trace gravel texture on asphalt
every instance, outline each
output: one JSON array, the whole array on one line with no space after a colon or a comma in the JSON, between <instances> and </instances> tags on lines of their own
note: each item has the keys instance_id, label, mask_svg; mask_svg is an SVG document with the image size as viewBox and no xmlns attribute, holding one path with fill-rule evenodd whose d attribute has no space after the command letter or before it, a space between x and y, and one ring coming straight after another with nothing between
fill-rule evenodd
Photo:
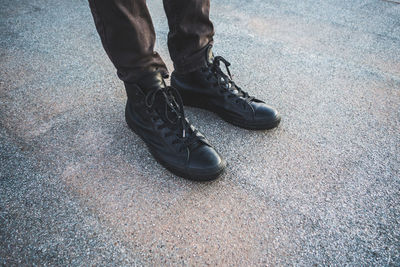
<instances>
[{"instance_id":1,"label":"gravel texture on asphalt","mask_svg":"<svg viewBox=\"0 0 400 267\"><path fill-rule=\"evenodd\" d=\"M73 265L204 266L327 265L400 266L400 5L393 2L373 0L340 0L324 1L218 0L211 3L211 14L216 30L214 51L231 62L235 80L243 89L277 107L283 116L282 124L273 131L248 131L229 125L210 112L186 107L187 117L211 142L229 163L227 171L218 181L207 183L195 183L174 176L154 161L141 139L129 130L124 120L125 91L101 45L86 1L0 0L0 265ZM148 1L158 37L156 48L172 71L166 43L168 28L161 1Z\"/></svg>"}]
</instances>

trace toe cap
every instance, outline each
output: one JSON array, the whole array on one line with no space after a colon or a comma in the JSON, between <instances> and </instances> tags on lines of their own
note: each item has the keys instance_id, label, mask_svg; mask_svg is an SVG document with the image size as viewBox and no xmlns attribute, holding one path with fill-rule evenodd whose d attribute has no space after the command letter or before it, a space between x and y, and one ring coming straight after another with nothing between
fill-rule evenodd
<instances>
[{"instance_id":1,"label":"toe cap","mask_svg":"<svg viewBox=\"0 0 400 267\"><path fill-rule=\"evenodd\" d=\"M202 174L213 174L220 171L225 168L225 163L221 156L217 153L215 149L207 145L203 145L191 151L189 159L188 168L194 171L196 171Z\"/></svg>"},{"instance_id":2,"label":"toe cap","mask_svg":"<svg viewBox=\"0 0 400 267\"><path fill-rule=\"evenodd\" d=\"M280 120L280 116L278 111L274 108L266 104L262 103L258 103L256 104L255 105L255 120L263 120L276 121Z\"/></svg>"}]
</instances>

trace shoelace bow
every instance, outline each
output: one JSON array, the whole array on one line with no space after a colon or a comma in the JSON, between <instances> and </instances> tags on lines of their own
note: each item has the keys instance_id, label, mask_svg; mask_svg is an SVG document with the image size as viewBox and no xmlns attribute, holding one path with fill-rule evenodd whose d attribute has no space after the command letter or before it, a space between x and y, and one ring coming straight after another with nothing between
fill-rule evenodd
<instances>
[{"instance_id":1,"label":"shoelace bow","mask_svg":"<svg viewBox=\"0 0 400 267\"><path fill-rule=\"evenodd\" d=\"M209 79L214 75L218 82L215 84L225 92L230 92L231 94L227 97L235 97L242 98L246 103L250 104L254 97L250 96L247 92L244 91L233 82L233 77L231 74L229 67L231 64L225 59L221 56L215 56L212 63L211 63L208 68L204 68L203 71L210 70L210 75L206 78ZM220 62L224 63L226 69L227 75L222 71L220 66Z\"/></svg>"},{"instance_id":2,"label":"shoelace bow","mask_svg":"<svg viewBox=\"0 0 400 267\"><path fill-rule=\"evenodd\" d=\"M155 110L156 96L160 95L162 100L161 100L164 104L164 112L162 117L160 113L159 116L154 115L154 119L160 118L165 122L159 126L158 125L158 129L162 129L167 127L171 130L165 134L165 137L173 136L175 133L177 138L172 142L173 144L182 143L182 145L179 150L182 151L185 147L189 147L202 139L197 135L198 131L196 130L192 130L185 116L183 106L183 102L181 97L179 93L175 88L171 87L164 88L157 88L152 90L146 95L145 100L146 107L152 110ZM180 127L182 131L181 133L176 133L176 127ZM174 118L169 117L172 113ZM161 111L156 110L156 113Z\"/></svg>"}]
</instances>

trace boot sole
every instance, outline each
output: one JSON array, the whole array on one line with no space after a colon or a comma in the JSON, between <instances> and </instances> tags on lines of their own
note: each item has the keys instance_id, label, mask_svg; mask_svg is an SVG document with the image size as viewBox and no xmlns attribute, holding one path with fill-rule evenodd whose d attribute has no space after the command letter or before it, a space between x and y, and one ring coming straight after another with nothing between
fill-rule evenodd
<instances>
[{"instance_id":1,"label":"boot sole","mask_svg":"<svg viewBox=\"0 0 400 267\"><path fill-rule=\"evenodd\" d=\"M252 130L267 130L272 129L278 126L282 118L279 116L273 121L269 121L267 122L263 121L247 122L236 118L232 116L228 113L223 110L219 109L212 105L208 104L209 102L207 98L200 94L192 93L188 93L183 89L177 87L181 95L184 105L204 109L210 111L216 114L224 120L236 126L247 129Z\"/></svg>"},{"instance_id":2,"label":"boot sole","mask_svg":"<svg viewBox=\"0 0 400 267\"><path fill-rule=\"evenodd\" d=\"M211 181L216 179L224 172L226 165L225 161L222 158L222 165L215 169L210 171L198 170L189 170L180 168L172 165L160 158L157 154L140 134L138 129L136 128L134 123L130 119L128 113L128 108L126 105L125 115L125 119L127 124L131 130L143 140L151 154L157 162L174 174L178 176L189 180L202 182Z\"/></svg>"}]
</instances>

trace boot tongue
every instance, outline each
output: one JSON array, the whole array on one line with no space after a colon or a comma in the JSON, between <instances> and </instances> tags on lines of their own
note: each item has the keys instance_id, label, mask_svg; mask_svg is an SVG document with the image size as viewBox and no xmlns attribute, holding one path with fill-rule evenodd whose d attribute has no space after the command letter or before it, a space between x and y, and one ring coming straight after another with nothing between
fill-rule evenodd
<instances>
[{"instance_id":1,"label":"boot tongue","mask_svg":"<svg viewBox=\"0 0 400 267\"><path fill-rule=\"evenodd\" d=\"M166 86L162 75L160 72L156 72L154 73L150 73L146 75L143 76L138 83L139 87L146 92L148 92L153 89L160 88L165 88Z\"/></svg>"},{"instance_id":2,"label":"boot tongue","mask_svg":"<svg viewBox=\"0 0 400 267\"><path fill-rule=\"evenodd\" d=\"M175 124L178 123L178 116L180 115L178 112L179 107L175 106L171 99L165 99L165 97L160 94L156 96L155 103L155 109L159 115L163 118L164 121L168 121L171 123ZM173 120L171 121L168 120Z\"/></svg>"},{"instance_id":3,"label":"boot tongue","mask_svg":"<svg viewBox=\"0 0 400 267\"><path fill-rule=\"evenodd\" d=\"M209 63L207 64L212 64L214 59L214 56L212 50L212 45L209 45L206 51L205 57L206 55L206 61Z\"/></svg>"}]
</instances>

